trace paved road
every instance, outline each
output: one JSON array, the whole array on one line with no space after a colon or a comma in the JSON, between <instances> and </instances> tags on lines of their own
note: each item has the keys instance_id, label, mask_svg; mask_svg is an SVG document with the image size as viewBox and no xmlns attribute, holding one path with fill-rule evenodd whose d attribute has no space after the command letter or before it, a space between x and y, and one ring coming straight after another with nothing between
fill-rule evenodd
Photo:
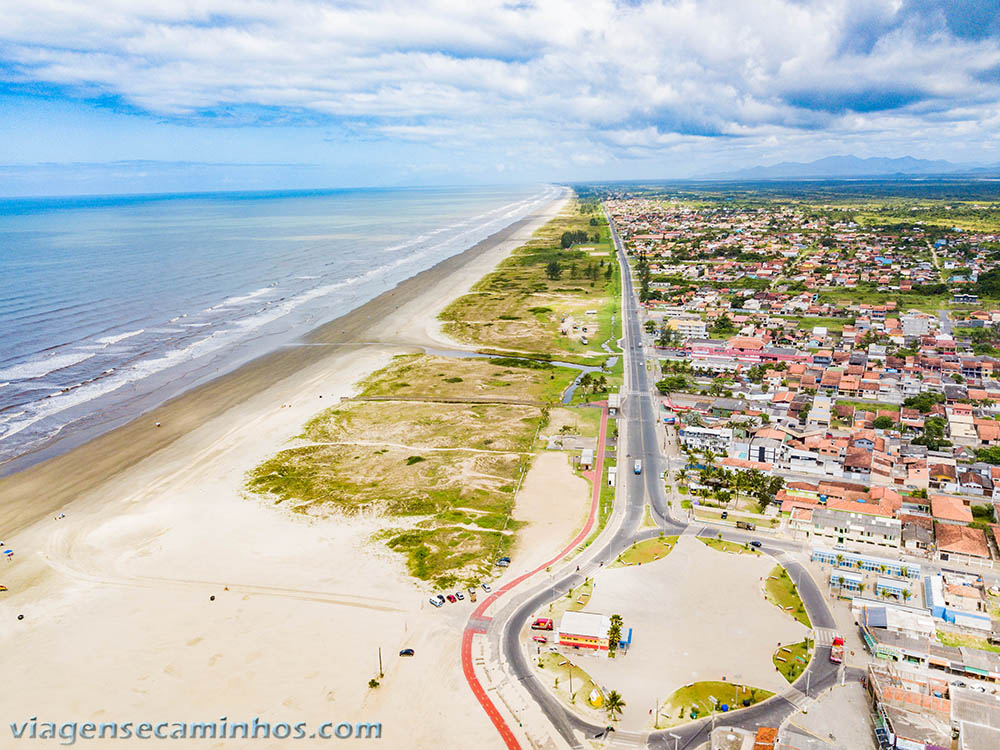
<instances>
[{"instance_id":1,"label":"paved road","mask_svg":"<svg viewBox=\"0 0 1000 750\"><path fill-rule=\"evenodd\" d=\"M592 546L579 556L579 569L544 583L516 598L494 617L487 634L499 648L512 673L571 747L581 747L576 731L590 738L605 730L603 726L586 721L566 708L537 678L518 636L532 614L580 583L638 539L651 537L662 531L680 535L688 525L671 517L660 473L670 465L661 450L657 426L657 407L647 376L638 302L633 288L631 273L619 237L611 226L622 274L625 380L619 428L619 479L625 500L624 511L613 514L605 542ZM780 558L792 577L799 579L804 603L815 627L836 627L822 592L800 566L785 553L799 546L768 542L764 550ZM768 701L726 716L726 725L754 727L760 725L776 726L798 707L780 695ZM655 732L647 737L650 748L693 748L706 741L711 727L711 720L702 720L672 730ZM808 695L816 695L837 680L838 669L828 661L828 647L818 647L814 658L792 692L801 699L808 683ZM647 502L659 529L638 530ZM749 541L750 535L724 531L722 535L735 541ZM642 474L636 475L631 469L636 458L642 461Z\"/></svg>"}]
</instances>

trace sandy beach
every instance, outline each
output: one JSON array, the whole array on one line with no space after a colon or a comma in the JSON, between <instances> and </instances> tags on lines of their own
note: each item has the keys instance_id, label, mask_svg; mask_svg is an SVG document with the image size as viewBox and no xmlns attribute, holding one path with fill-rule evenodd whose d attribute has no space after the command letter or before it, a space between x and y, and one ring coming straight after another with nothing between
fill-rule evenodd
<instances>
[{"instance_id":1,"label":"sandy beach","mask_svg":"<svg viewBox=\"0 0 1000 750\"><path fill-rule=\"evenodd\" d=\"M382 722L382 747L498 747L502 744L463 680L458 652L468 606L430 607L427 592L405 573L401 557L368 540L379 527L377 519L315 519L296 517L244 495L245 472L283 447L313 414L351 392L356 382L398 354L422 346L456 346L442 339L435 317L446 304L469 288L562 207L561 200L310 334L301 346L287 347L184 395L83 446L0 481L0 538L16 552L12 562L2 564L0 614L6 685L3 721L154 722L247 721L306 722L308 733L324 722ZM572 507L557 507L549 520L535 476L517 513L531 522L530 547L557 550L581 512ZM379 649L382 660L381 688L369 689L368 680L379 677ZM542 463L541 472L562 474L552 459ZM130 742L91 741L89 746L129 746ZM281 740L255 742L253 747L285 747ZM401 648L415 648L415 658L398 657Z\"/></svg>"}]
</instances>

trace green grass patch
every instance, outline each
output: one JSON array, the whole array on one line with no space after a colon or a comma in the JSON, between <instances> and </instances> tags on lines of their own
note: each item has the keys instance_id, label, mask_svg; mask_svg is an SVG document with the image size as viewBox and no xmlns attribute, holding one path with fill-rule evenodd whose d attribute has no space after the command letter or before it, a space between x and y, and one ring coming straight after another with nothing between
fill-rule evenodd
<instances>
[{"instance_id":1,"label":"green grass patch","mask_svg":"<svg viewBox=\"0 0 1000 750\"><path fill-rule=\"evenodd\" d=\"M536 663L544 672L551 686L562 699L572 704L587 705L594 708L589 702L589 697L597 685L587 672L571 662L568 658L559 653L547 652L536 657Z\"/></svg>"},{"instance_id":2,"label":"green grass patch","mask_svg":"<svg viewBox=\"0 0 1000 750\"><path fill-rule=\"evenodd\" d=\"M777 669L788 682L792 683L803 674L812 656L811 641L807 639L801 642L782 647L775 651L772 657L772 661Z\"/></svg>"},{"instance_id":3,"label":"green grass patch","mask_svg":"<svg viewBox=\"0 0 1000 750\"><path fill-rule=\"evenodd\" d=\"M693 718L709 715L715 710L721 711L721 705L728 705L730 710L744 707L744 701L748 707L769 698L775 694L764 689L719 681L706 681L694 683L679 689L669 696L660 709L660 726L666 721L671 724L683 723Z\"/></svg>"},{"instance_id":4,"label":"green grass patch","mask_svg":"<svg viewBox=\"0 0 1000 750\"><path fill-rule=\"evenodd\" d=\"M718 551L734 554L749 554L759 556L761 553L757 550L747 545L716 538L697 537L699 541L712 548Z\"/></svg>"},{"instance_id":5,"label":"green grass patch","mask_svg":"<svg viewBox=\"0 0 1000 750\"><path fill-rule=\"evenodd\" d=\"M808 628L812 627L803 603L795 585L782 565L776 565L769 575L765 582L765 596L767 600L774 604Z\"/></svg>"},{"instance_id":6,"label":"green grass patch","mask_svg":"<svg viewBox=\"0 0 1000 750\"><path fill-rule=\"evenodd\" d=\"M1000 653L1000 645L991 644L987 639L973 635L956 633L942 630L937 630L936 635L938 641L943 645L960 648L965 647L996 653Z\"/></svg>"},{"instance_id":7,"label":"green grass patch","mask_svg":"<svg viewBox=\"0 0 1000 750\"><path fill-rule=\"evenodd\" d=\"M678 536L665 536L645 540L635 543L618 556L611 567L623 567L648 563L664 558L673 550L677 542Z\"/></svg>"},{"instance_id":8,"label":"green grass patch","mask_svg":"<svg viewBox=\"0 0 1000 750\"><path fill-rule=\"evenodd\" d=\"M417 455L413 455L406 458L406 463L409 467L417 463L427 460L422 456Z\"/></svg>"}]
</instances>

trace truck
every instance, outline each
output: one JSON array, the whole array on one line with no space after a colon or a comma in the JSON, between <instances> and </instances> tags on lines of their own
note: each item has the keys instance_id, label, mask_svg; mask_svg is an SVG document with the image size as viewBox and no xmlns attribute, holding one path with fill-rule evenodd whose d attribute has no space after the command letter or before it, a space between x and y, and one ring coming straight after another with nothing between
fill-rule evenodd
<instances>
[{"instance_id":1,"label":"truck","mask_svg":"<svg viewBox=\"0 0 1000 750\"><path fill-rule=\"evenodd\" d=\"M737 528L751 531L755 531L755 524L745 521L741 520L737 520L736 525Z\"/></svg>"},{"instance_id":2,"label":"truck","mask_svg":"<svg viewBox=\"0 0 1000 750\"><path fill-rule=\"evenodd\" d=\"M843 662L844 650L844 638L838 635L833 638L829 659L833 663L839 664Z\"/></svg>"},{"instance_id":3,"label":"truck","mask_svg":"<svg viewBox=\"0 0 1000 750\"><path fill-rule=\"evenodd\" d=\"M552 631L554 628L553 620L548 618L536 618L531 625L531 630L539 630Z\"/></svg>"},{"instance_id":4,"label":"truck","mask_svg":"<svg viewBox=\"0 0 1000 750\"><path fill-rule=\"evenodd\" d=\"M642 468L641 460L635 460L634 465L634 473L637 475L641 474Z\"/></svg>"}]
</instances>

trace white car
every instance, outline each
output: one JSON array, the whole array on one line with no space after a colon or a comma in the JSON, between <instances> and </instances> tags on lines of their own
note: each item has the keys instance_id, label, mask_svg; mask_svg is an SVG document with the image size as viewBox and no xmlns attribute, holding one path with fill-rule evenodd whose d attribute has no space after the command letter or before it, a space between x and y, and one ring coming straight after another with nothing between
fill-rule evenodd
<instances>
[{"instance_id":1,"label":"white car","mask_svg":"<svg viewBox=\"0 0 1000 750\"><path fill-rule=\"evenodd\" d=\"M429 600L432 605L438 608L439 608L443 605L441 601L436 598L432 597Z\"/></svg>"},{"instance_id":2,"label":"white car","mask_svg":"<svg viewBox=\"0 0 1000 750\"><path fill-rule=\"evenodd\" d=\"M490 592L491 590L491 586L487 583L482 583L481 585L482 589L486 592Z\"/></svg>"}]
</instances>

